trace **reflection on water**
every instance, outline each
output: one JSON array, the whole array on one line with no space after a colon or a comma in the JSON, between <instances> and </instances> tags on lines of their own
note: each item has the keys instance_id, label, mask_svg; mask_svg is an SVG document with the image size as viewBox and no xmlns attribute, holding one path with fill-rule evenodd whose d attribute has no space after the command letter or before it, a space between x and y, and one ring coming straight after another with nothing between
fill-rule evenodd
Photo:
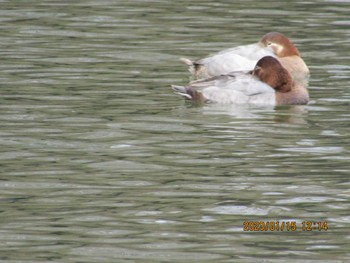
<instances>
[{"instance_id":1,"label":"reflection on water","mask_svg":"<svg viewBox=\"0 0 350 263\"><path fill-rule=\"evenodd\" d=\"M164 261L171 262L205 261L210 262L343 262L350 260L347 246L349 238L349 135L348 131L350 94L348 56L350 33L348 26L349 3L342 1L287 2L265 1L204 1L200 3L184 1L75 1L71 3L44 0L40 1L2 1L0 13L2 25L1 37L0 142L1 192L0 259L7 262L69 261L96 262ZM198 58L225 48L254 42L267 32L272 30L284 33L296 43L311 71L310 94L313 104L270 108L209 105L195 108L171 92L170 83L188 83L189 73L178 57ZM243 222L296 222L297 231L243 231ZM328 222L328 231L302 231L302 221Z\"/></svg>"}]
</instances>

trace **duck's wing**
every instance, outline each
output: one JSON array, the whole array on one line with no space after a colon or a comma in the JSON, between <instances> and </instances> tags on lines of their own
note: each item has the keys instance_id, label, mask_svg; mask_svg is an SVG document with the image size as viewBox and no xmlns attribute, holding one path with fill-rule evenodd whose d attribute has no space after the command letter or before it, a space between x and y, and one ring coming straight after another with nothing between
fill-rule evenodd
<instances>
[{"instance_id":1,"label":"duck's wing","mask_svg":"<svg viewBox=\"0 0 350 263\"><path fill-rule=\"evenodd\" d=\"M262 82L254 76L248 73L242 72L232 72L229 74L225 74L203 80L199 80L191 83L190 86L172 86L173 90L178 94L193 101L203 103L240 104L274 104L275 90L267 84Z\"/></svg>"},{"instance_id":2,"label":"duck's wing","mask_svg":"<svg viewBox=\"0 0 350 263\"><path fill-rule=\"evenodd\" d=\"M267 104L269 105L274 104L275 92L273 88L251 75L244 74L233 77L226 77L226 79L220 79L216 81L214 86L210 86L202 90L203 97L205 97L207 101L215 102L225 104Z\"/></svg>"},{"instance_id":3,"label":"duck's wing","mask_svg":"<svg viewBox=\"0 0 350 263\"><path fill-rule=\"evenodd\" d=\"M252 70L259 59L265 56L275 56L271 48L267 47L264 47L259 44L250 44L252 45L241 46L224 50L219 52L215 54L199 60L193 62L194 67L198 72L201 71L206 73L206 76L214 76L222 74L226 74L232 71Z\"/></svg>"},{"instance_id":4,"label":"duck's wing","mask_svg":"<svg viewBox=\"0 0 350 263\"><path fill-rule=\"evenodd\" d=\"M256 53L266 49L265 47L258 43L254 43L256 44L244 45L243 45L235 47L222 50L210 56L220 55L235 54L248 58L255 59L255 55ZM272 49L268 49L266 50L272 51Z\"/></svg>"},{"instance_id":5,"label":"duck's wing","mask_svg":"<svg viewBox=\"0 0 350 263\"><path fill-rule=\"evenodd\" d=\"M257 94L266 93L270 93L275 92L273 88L257 79L255 76L251 75L251 71L236 71L225 74L205 79L197 80L190 83L189 87L194 88L192 89L202 90L206 88L214 86L219 89L226 90L232 90L240 92L248 96Z\"/></svg>"}]
</instances>

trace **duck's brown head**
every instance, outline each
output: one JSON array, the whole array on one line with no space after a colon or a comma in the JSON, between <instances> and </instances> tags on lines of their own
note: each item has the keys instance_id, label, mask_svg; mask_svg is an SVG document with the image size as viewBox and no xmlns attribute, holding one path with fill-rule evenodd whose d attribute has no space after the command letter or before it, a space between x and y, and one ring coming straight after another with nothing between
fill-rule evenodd
<instances>
[{"instance_id":1,"label":"duck's brown head","mask_svg":"<svg viewBox=\"0 0 350 263\"><path fill-rule=\"evenodd\" d=\"M263 36L259 42L259 43L265 47L269 47L270 46L276 55L276 56L280 57L293 56L300 56L300 54L298 50L294 45L287 37L280 33L276 32L270 32Z\"/></svg>"},{"instance_id":2,"label":"duck's brown head","mask_svg":"<svg viewBox=\"0 0 350 263\"><path fill-rule=\"evenodd\" d=\"M288 92L292 89L293 81L291 76L287 70L283 67L277 59L271 56L266 56L258 61L252 73L255 76L263 82L267 84L273 88L277 91L283 93Z\"/></svg>"}]
</instances>

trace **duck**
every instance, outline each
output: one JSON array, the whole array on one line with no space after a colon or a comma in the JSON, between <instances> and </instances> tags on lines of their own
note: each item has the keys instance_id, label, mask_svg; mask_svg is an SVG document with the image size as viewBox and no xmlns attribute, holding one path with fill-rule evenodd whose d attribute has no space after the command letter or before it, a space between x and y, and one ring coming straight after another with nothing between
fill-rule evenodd
<instances>
[{"instance_id":1,"label":"duck","mask_svg":"<svg viewBox=\"0 0 350 263\"><path fill-rule=\"evenodd\" d=\"M233 72L205 79L197 80L192 82L187 86L172 85L173 91L196 104L205 104L209 103L226 104L267 105L271 106L288 105L301 105L309 103L309 96L307 88L294 80L288 70L284 68L277 58L270 56L265 56L257 62L253 70L247 72L243 71Z\"/></svg>"},{"instance_id":2,"label":"duck","mask_svg":"<svg viewBox=\"0 0 350 263\"><path fill-rule=\"evenodd\" d=\"M252 70L256 64L258 60L266 56L271 56L277 58L282 65L289 71L294 80L307 85L310 74L310 72L306 64L300 55L300 53L293 43L284 35L278 32L269 32L262 37L258 43L240 46L223 50L215 54L193 61L187 58L181 58L180 60L189 66L189 70L194 79L201 79L229 73L233 71L237 71Z\"/></svg>"}]
</instances>

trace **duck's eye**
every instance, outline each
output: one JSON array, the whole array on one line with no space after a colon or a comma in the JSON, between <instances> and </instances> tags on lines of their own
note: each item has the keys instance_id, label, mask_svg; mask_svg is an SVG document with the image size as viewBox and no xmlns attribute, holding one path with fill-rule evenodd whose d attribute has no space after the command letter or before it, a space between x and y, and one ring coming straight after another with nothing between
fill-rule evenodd
<instances>
[{"instance_id":1,"label":"duck's eye","mask_svg":"<svg viewBox=\"0 0 350 263\"><path fill-rule=\"evenodd\" d=\"M268 42L267 45L270 46L272 45L272 42Z\"/></svg>"}]
</instances>

